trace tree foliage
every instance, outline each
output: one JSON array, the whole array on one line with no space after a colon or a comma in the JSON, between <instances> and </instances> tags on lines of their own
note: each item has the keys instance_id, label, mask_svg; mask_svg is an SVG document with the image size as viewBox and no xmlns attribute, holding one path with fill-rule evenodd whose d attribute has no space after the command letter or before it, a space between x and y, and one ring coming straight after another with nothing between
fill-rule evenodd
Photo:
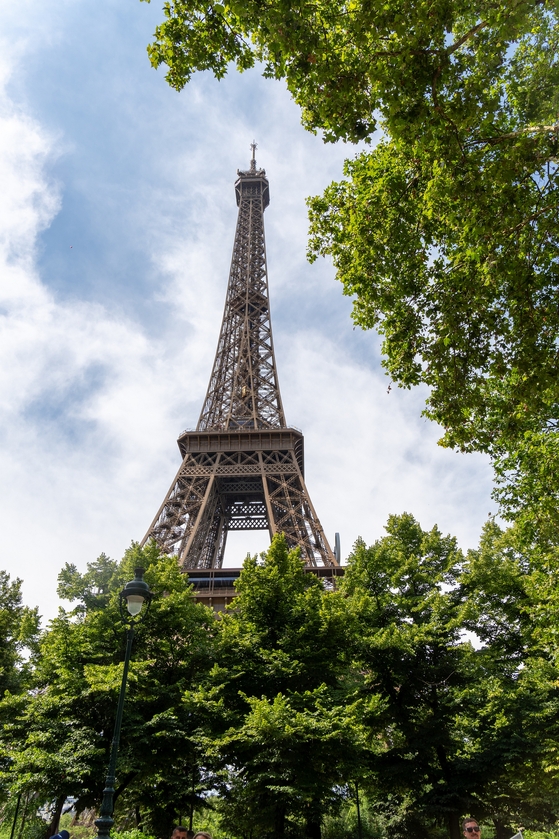
<instances>
[{"instance_id":1,"label":"tree foliage","mask_svg":"<svg viewBox=\"0 0 559 839\"><path fill-rule=\"evenodd\" d=\"M29 657L29 653L33 654L36 650L39 631L39 617L37 608L30 608L23 605L21 589L22 583L21 579L10 580L10 576L5 571L0 571L0 696L6 693L17 693L28 683L33 659Z\"/></svg>"},{"instance_id":2,"label":"tree foliage","mask_svg":"<svg viewBox=\"0 0 559 839\"><path fill-rule=\"evenodd\" d=\"M386 535L370 546L357 541L341 589L328 592L278 534L265 554L245 560L234 605L217 619L209 609L194 602L188 581L172 557L162 556L155 545L133 546L119 564L102 556L82 573L67 565L60 575L60 594L73 598L73 608L62 611L41 636L29 661L15 661L14 679L0 702L2 759L0 779L13 803L21 792L28 835L46 826L32 817L38 807L51 808L53 824L67 796L75 796L77 809L99 807L121 678L125 635L118 608L118 593L140 563L155 597L147 619L138 628L131 666L117 771L116 821L120 828L138 828L162 837L194 801L197 814L206 806L227 836L239 839L320 839L323 824L331 829L340 810L354 801L356 784L368 803L367 838L399 839L417 833L458 838L460 817L470 813L494 823L496 839L508 839L520 823L542 829L555 824L559 814L557 607L558 579L553 555L518 526L503 532L492 520L486 524L478 550L462 553L451 536L424 530L410 514L389 517ZM6 587L7 606L14 621L8 643L31 617L19 604L18 584ZM36 623L23 634L33 648Z\"/></svg>"},{"instance_id":3,"label":"tree foliage","mask_svg":"<svg viewBox=\"0 0 559 839\"><path fill-rule=\"evenodd\" d=\"M486 524L477 550L468 552L467 563L462 576L462 587L471 607L465 626L477 636L482 645L480 653L486 675L486 698L477 718L464 719L463 736L469 741L473 732L481 732L489 748L486 752L471 750L472 757L479 762L481 771L487 771L487 781L477 794L484 808L491 808L498 824L540 825L553 823L559 811L559 799L556 794L556 779L552 765L553 743L559 735L556 724L558 695L557 690L556 648L549 630L556 624L555 592L557 588L557 572L549 567L549 556L545 556L538 545L527 546L521 526L504 531L491 521ZM493 775L497 757L499 773Z\"/></svg>"},{"instance_id":4,"label":"tree foliage","mask_svg":"<svg viewBox=\"0 0 559 839\"><path fill-rule=\"evenodd\" d=\"M407 836L446 822L449 837L460 837L459 819L469 812L492 820L506 839L510 825L531 819L538 823L554 822L558 804L546 766L546 739L557 737L555 671L553 659L542 651L534 634L532 608L538 594L534 588L534 569L492 522L487 526L480 549L464 557L452 537L443 537L437 528L425 533L411 515L390 516L386 536L368 548L361 540L356 544L344 585L358 614L361 640L358 661L365 675L364 692L376 695L378 710L365 721L383 742L383 748L369 757L369 790L390 825L390 837ZM474 632L475 647L464 634Z\"/></svg>"},{"instance_id":5,"label":"tree foliage","mask_svg":"<svg viewBox=\"0 0 559 839\"><path fill-rule=\"evenodd\" d=\"M141 812L144 824L158 832L166 832L180 810L186 811L189 792L184 782L183 767L194 760L193 735L195 724L182 702L183 695L211 664L212 629L214 622L212 611L194 603L187 578L180 572L174 558L161 556L154 544L142 549L134 545L119 564L102 556L82 575L72 566L66 566L60 576L60 593L78 602L71 611L62 610L41 639L31 694L22 693L6 697L1 706L9 721L4 730L8 761L6 776L15 791L32 790L38 797L37 803L63 802L67 796L75 796L77 809L98 808L106 770L122 673L125 638L124 626L119 614L118 595L138 564L145 566L145 578L155 595L147 620L138 626L132 656L119 755L116 801ZM170 771L171 767L181 767L181 774Z\"/></svg>"},{"instance_id":6,"label":"tree foliage","mask_svg":"<svg viewBox=\"0 0 559 839\"><path fill-rule=\"evenodd\" d=\"M10 580L10 576L5 571L0 571L0 729L10 722L10 714L7 710L13 698L18 697L31 686L39 632L39 618L37 609L32 609L23 605L21 589L22 583L21 579ZM10 764L10 752L0 738L0 805L8 795L9 783L6 776L6 772Z\"/></svg>"},{"instance_id":7,"label":"tree foliage","mask_svg":"<svg viewBox=\"0 0 559 839\"><path fill-rule=\"evenodd\" d=\"M351 701L355 686L350 674L354 631L343 599L337 592L326 593L318 579L305 572L298 550L289 551L283 534L279 534L262 558L247 558L239 582L235 608L221 620L216 661L207 690L198 698L201 703L211 702L216 712L207 731L208 751L224 773L221 788L226 803L224 814L228 824L244 836L252 826L258 836L318 835L324 814L341 802L343 788L355 770L364 745L358 707Z\"/></svg>"}]
</instances>

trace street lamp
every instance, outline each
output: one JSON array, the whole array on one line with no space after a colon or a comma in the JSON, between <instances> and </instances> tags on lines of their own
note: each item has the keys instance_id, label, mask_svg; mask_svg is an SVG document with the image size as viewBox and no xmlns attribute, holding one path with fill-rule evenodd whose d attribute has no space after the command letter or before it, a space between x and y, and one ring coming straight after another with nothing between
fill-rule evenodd
<instances>
[{"instance_id":1,"label":"street lamp","mask_svg":"<svg viewBox=\"0 0 559 839\"><path fill-rule=\"evenodd\" d=\"M127 634L127 641L123 673L112 742L110 759L99 817L95 822L98 831L97 839L110 839L110 831L114 823L112 818L116 764L120 735L128 671L131 652L135 631L135 625L142 622L146 618L153 595L143 577L144 569L137 567L135 571L135 577L133 581L128 582L119 595L119 603L121 616L124 621L130 621ZM142 609L145 602L146 608L142 615ZM125 614L125 607L129 615Z\"/></svg>"}]
</instances>

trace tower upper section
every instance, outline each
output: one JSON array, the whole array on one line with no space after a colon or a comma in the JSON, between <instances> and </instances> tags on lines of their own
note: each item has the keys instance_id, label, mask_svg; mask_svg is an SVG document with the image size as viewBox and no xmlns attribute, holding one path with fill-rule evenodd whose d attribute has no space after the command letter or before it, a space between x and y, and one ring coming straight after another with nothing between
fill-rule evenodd
<instances>
[{"instance_id":1,"label":"tower upper section","mask_svg":"<svg viewBox=\"0 0 559 839\"><path fill-rule=\"evenodd\" d=\"M242 198L252 198L260 196L263 212L270 203L269 188L269 183L267 179L265 170L255 168L245 171L237 170L238 179L235 184L235 188L237 204L240 208Z\"/></svg>"},{"instance_id":2,"label":"tower upper section","mask_svg":"<svg viewBox=\"0 0 559 839\"><path fill-rule=\"evenodd\" d=\"M281 428L286 426L279 387L273 345L269 300L263 213L269 202L269 184L264 170L256 168L255 143L249 171L239 171L235 187L236 199L239 210L224 311L218 345L208 389L198 424L197 430L234 430L272 428Z\"/></svg>"}]
</instances>

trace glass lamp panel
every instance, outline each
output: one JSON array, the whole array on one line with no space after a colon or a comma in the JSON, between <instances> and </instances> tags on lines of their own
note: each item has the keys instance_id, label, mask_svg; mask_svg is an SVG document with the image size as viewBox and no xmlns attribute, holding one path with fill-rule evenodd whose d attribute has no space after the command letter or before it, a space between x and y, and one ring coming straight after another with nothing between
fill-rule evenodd
<instances>
[{"instance_id":1,"label":"glass lamp panel","mask_svg":"<svg viewBox=\"0 0 559 839\"><path fill-rule=\"evenodd\" d=\"M127 600L127 608L131 616L135 617L139 614L142 608L144 600L143 596L135 595L131 595L126 598Z\"/></svg>"}]
</instances>

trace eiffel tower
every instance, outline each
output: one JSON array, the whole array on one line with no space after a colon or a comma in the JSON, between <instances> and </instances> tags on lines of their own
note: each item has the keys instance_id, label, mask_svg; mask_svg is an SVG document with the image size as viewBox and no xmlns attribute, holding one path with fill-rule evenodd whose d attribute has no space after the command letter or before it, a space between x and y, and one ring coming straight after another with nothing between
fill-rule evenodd
<instances>
[{"instance_id":1,"label":"eiffel tower","mask_svg":"<svg viewBox=\"0 0 559 839\"><path fill-rule=\"evenodd\" d=\"M179 564L198 584L208 577L203 571L221 569L228 532L243 530L268 530L270 536L283 531L290 547L299 547L303 563L320 576L337 576L343 572L328 543L308 493L304 478L304 440L302 432L286 424L276 369L270 316L263 213L269 203L269 185L264 169L257 169L254 142L249 171L238 171L235 186L238 217L222 325L209 385L196 430L183 432L177 440L183 461L169 490L142 543L153 538L166 553L176 555ZM230 577L221 575L226 586Z\"/></svg>"}]
</instances>

